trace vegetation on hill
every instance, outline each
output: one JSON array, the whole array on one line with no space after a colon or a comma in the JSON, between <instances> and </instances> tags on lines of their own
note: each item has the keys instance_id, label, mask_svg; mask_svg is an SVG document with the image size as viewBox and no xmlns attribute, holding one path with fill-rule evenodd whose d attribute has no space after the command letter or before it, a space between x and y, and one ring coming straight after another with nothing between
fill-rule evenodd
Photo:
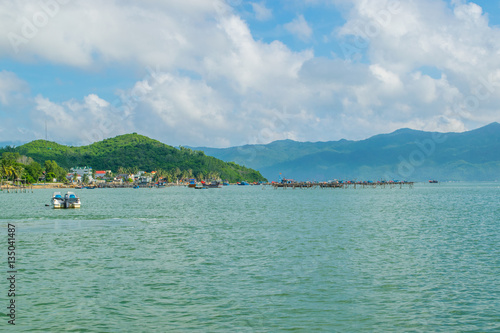
<instances>
[{"instance_id":1,"label":"vegetation on hill","mask_svg":"<svg viewBox=\"0 0 500 333\"><path fill-rule=\"evenodd\" d=\"M2 150L27 156L37 163L46 167L46 172L50 172L51 162L47 166L45 161L52 161L57 165L67 170L72 167L81 166L89 166L96 170L109 170L113 172L139 170L149 171L159 171L162 175L178 178L196 178L200 179L219 178L233 182L245 180L252 182L266 180L258 171L244 167L232 162L225 162L213 157L207 156L202 152L183 147L178 149L141 135L135 133L123 135L97 142L87 146L76 147L61 145L54 142L39 140L34 141L15 148L6 147Z\"/></svg>"}]
</instances>

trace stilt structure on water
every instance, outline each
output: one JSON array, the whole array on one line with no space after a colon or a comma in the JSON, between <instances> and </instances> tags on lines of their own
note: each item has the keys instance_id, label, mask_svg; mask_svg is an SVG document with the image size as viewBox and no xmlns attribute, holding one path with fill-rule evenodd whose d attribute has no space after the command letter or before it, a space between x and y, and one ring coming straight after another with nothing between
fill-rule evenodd
<instances>
[{"instance_id":1,"label":"stilt structure on water","mask_svg":"<svg viewBox=\"0 0 500 333\"><path fill-rule=\"evenodd\" d=\"M3 192L10 193L33 193L33 186L29 184L27 184L26 180L18 179L16 179L11 185L8 181L4 186L4 182L2 179L2 182L0 186L0 190Z\"/></svg>"},{"instance_id":2,"label":"stilt structure on water","mask_svg":"<svg viewBox=\"0 0 500 333\"><path fill-rule=\"evenodd\" d=\"M295 189L322 188L338 188L345 189L354 188L352 189L361 188L378 188L376 187L385 188L393 188L397 187L401 188L406 187L413 188L414 182L402 181L388 181L390 182L382 181L375 182L367 181L359 181L337 182L296 182L292 181L284 182L283 181L279 183L272 183L273 188L276 189L281 188L285 189L290 188Z\"/></svg>"}]
</instances>

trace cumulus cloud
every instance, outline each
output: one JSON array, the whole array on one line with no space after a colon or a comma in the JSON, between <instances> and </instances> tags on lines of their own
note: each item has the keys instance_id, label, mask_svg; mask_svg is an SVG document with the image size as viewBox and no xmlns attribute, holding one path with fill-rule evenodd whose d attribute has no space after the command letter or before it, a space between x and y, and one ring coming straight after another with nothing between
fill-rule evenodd
<instances>
[{"instance_id":1,"label":"cumulus cloud","mask_svg":"<svg viewBox=\"0 0 500 333\"><path fill-rule=\"evenodd\" d=\"M44 120L57 129L57 139L63 142L87 143L120 134L136 131L172 144L222 146L269 142L278 139L314 140L357 139L403 127L430 130L461 131L499 120L497 106L500 101L499 30L489 25L487 17L476 4L454 0L451 6L443 1L366 1L360 0L338 1L351 4L345 12L345 24L332 30L343 51L332 58L316 57L313 49L293 50L280 40L266 42L255 39L248 24L222 0L203 0L126 2L71 1L54 9L46 24L32 31L32 37L23 35L23 29L42 9L39 2L6 0L0 4L0 28L26 39L19 42L17 52L7 34L0 38L0 55L20 61L43 61L83 69L117 66L131 72L149 68L144 78L137 78L135 84L118 91L113 101L87 92L63 102L56 102L43 95L29 96L29 85L10 72L0 72L0 104L16 112L28 112L32 122L26 121L11 131L13 139L26 138L20 129L31 128L34 136L42 137ZM284 28L303 40L312 40L314 33L302 14ZM264 3L252 3L257 19L269 19ZM0 116L14 124L17 116L8 114L3 107ZM74 131L86 124L87 131Z\"/></svg>"},{"instance_id":2,"label":"cumulus cloud","mask_svg":"<svg viewBox=\"0 0 500 333\"><path fill-rule=\"evenodd\" d=\"M264 2L260 2L262 3L251 3L256 19L260 21L266 21L272 18L272 10L266 7Z\"/></svg>"},{"instance_id":3,"label":"cumulus cloud","mask_svg":"<svg viewBox=\"0 0 500 333\"><path fill-rule=\"evenodd\" d=\"M311 37L313 32L307 21L305 19L303 15L300 15L292 21L284 25L284 28L288 31L302 40L305 41L309 40Z\"/></svg>"},{"instance_id":4,"label":"cumulus cloud","mask_svg":"<svg viewBox=\"0 0 500 333\"><path fill-rule=\"evenodd\" d=\"M29 91L29 87L28 83L18 78L16 74L5 70L0 72L0 103L4 106L8 106L16 100L22 99Z\"/></svg>"},{"instance_id":5,"label":"cumulus cloud","mask_svg":"<svg viewBox=\"0 0 500 333\"><path fill-rule=\"evenodd\" d=\"M439 123L445 124L434 129L448 129L463 130L472 124L480 123L487 118L488 122L498 120L494 106L499 101L493 92L498 88L497 69L500 64L497 56L500 49L499 30L489 26L487 18L477 4L454 1L451 11L445 2L425 0L417 2L411 1L406 2L394 1L369 2L355 0L349 13L347 23L337 31L339 36L344 38L345 55L350 60L356 60L352 53L366 53L371 63L372 72L385 86L402 87L403 91L395 89L396 98L408 105L408 123L423 129ZM421 73L421 69L426 66L435 68L442 73L442 77L435 79ZM385 102L380 107L390 107L391 99L385 96ZM449 122L437 121L436 117L449 120Z\"/></svg>"}]
</instances>

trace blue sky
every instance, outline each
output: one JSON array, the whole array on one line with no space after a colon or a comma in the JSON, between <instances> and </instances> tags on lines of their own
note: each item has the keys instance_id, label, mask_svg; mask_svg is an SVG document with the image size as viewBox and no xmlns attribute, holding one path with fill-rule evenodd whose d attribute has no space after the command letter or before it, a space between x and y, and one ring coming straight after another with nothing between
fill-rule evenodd
<instances>
[{"instance_id":1,"label":"blue sky","mask_svg":"<svg viewBox=\"0 0 500 333\"><path fill-rule=\"evenodd\" d=\"M52 0L20 2L9 0L0 5L0 141L28 141L45 137L45 122L49 139L63 143L84 144L125 133L138 132L172 145L211 146L222 147L287 139L314 141L363 138L405 127L433 131L465 131L500 120L498 109L500 80L500 1L384 0L374 2L361 0L247 1L234 0L138 1Z\"/></svg>"}]
</instances>

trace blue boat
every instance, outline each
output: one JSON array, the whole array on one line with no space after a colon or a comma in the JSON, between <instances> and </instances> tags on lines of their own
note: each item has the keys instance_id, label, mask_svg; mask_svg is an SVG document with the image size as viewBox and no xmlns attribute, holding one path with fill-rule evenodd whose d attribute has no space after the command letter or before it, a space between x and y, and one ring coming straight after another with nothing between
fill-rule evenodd
<instances>
[{"instance_id":1,"label":"blue boat","mask_svg":"<svg viewBox=\"0 0 500 333\"><path fill-rule=\"evenodd\" d=\"M243 186L250 185L249 183L245 181L242 181L237 184Z\"/></svg>"}]
</instances>

